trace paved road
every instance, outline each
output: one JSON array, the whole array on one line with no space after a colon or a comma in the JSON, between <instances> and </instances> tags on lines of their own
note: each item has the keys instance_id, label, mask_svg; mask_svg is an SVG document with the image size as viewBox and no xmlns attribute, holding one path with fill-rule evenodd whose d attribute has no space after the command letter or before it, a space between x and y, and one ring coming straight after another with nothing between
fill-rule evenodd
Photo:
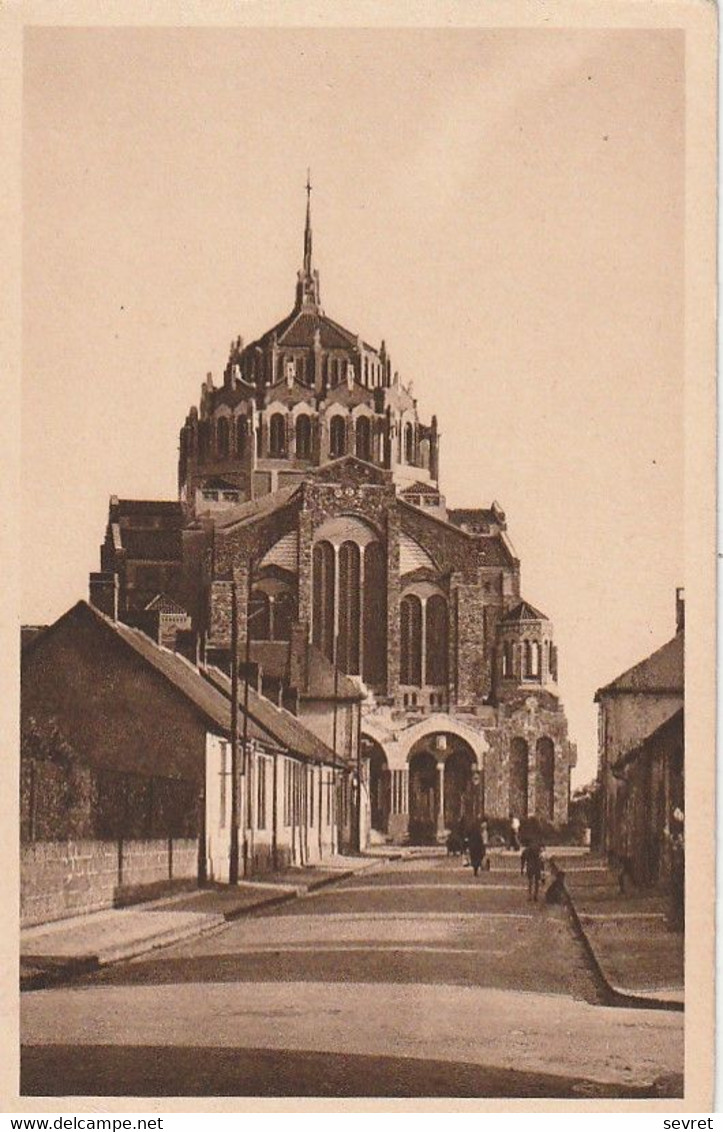
<instances>
[{"instance_id":1,"label":"paved road","mask_svg":"<svg viewBox=\"0 0 723 1132\"><path fill-rule=\"evenodd\" d=\"M392 863L264 914L251 915L216 933L105 970L71 986L23 995L22 1093L50 1095L245 1095L535 1097L680 1095L683 1043L681 1014L613 1009L599 1005L598 989L563 909L531 904L512 862L475 880L457 859L429 858Z\"/></svg>"}]
</instances>

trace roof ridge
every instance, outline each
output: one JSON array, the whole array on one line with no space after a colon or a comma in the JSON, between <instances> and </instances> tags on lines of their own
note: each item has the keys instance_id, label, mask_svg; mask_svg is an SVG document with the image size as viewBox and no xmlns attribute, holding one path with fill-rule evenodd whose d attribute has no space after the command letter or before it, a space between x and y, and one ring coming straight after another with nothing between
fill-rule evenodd
<instances>
[{"instance_id":1,"label":"roof ridge","mask_svg":"<svg viewBox=\"0 0 723 1132\"><path fill-rule=\"evenodd\" d=\"M663 679L656 688L654 684L646 689L637 683L641 678L645 679L646 671L651 669L663 658L665 653L672 653L679 641L684 651L684 631L681 630L657 648L598 689L595 695L596 702L598 696L607 692L624 691L667 691L673 694L677 689L673 682L675 678L674 674L669 680ZM684 663L683 661L680 683L681 693L684 686Z\"/></svg>"}]
</instances>

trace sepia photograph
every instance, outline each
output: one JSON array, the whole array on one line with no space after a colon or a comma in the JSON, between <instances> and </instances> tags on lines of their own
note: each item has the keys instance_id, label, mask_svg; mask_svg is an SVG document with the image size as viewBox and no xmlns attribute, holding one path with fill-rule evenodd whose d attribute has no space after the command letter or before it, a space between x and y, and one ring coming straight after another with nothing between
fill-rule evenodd
<instances>
[{"instance_id":1,"label":"sepia photograph","mask_svg":"<svg viewBox=\"0 0 723 1132\"><path fill-rule=\"evenodd\" d=\"M686 1107L690 1043L698 1038L696 1112L712 1101L712 969L714 700L713 603L714 376L710 353L691 365L695 310L707 318L696 345L710 347L714 289L690 303L690 271L703 272L690 227L704 218L692 161L712 158L713 134L691 133L690 13L663 3L638 22L612 3L604 19L484 23L471 18L373 22L264 20L173 26L119 24L25 25L22 38L22 297L19 748L9 808L19 804L19 1104L123 1103L124 1098L194 1098L237 1106L272 1098L615 1103ZM716 19L701 6L693 13L712 45ZM696 767L685 766L692 725Z\"/></svg>"}]
</instances>

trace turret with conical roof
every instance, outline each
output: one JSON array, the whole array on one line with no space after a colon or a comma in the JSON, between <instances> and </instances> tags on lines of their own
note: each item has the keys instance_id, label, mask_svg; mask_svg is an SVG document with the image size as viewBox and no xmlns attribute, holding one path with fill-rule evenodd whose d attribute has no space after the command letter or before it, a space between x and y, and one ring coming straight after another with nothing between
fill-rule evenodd
<instances>
[{"instance_id":1,"label":"turret with conical roof","mask_svg":"<svg viewBox=\"0 0 723 1132\"><path fill-rule=\"evenodd\" d=\"M500 701L519 697L521 691L531 691L542 690L557 694L557 651L553 641L553 627L548 617L525 600L520 600L507 610L498 623L497 650L495 669L495 698Z\"/></svg>"}]
</instances>

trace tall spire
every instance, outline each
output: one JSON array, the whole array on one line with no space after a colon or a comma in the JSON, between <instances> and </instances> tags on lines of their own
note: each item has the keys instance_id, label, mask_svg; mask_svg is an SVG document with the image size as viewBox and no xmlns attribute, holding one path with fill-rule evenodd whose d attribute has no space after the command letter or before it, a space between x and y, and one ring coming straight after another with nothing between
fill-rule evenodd
<instances>
[{"instance_id":1,"label":"tall spire","mask_svg":"<svg viewBox=\"0 0 723 1132\"><path fill-rule=\"evenodd\" d=\"M309 308L318 310L320 302L319 283L318 271L314 270L312 264L312 242L311 211L310 204L312 187L310 177L310 169L307 169L306 192L307 196L305 229L304 234L304 246L303 269L299 271L296 292L296 308Z\"/></svg>"},{"instance_id":2,"label":"tall spire","mask_svg":"<svg viewBox=\"0 0 723 1132\"><path fill-rule=\"evenodd\" d=\"M306 220L304 238L304 274L310 276L312 272L312 240L311 219L310 204L312 187L310 180L310 169L307 167L307 178L306 189L307 197Z\"/></svg>"}]
</instances>

